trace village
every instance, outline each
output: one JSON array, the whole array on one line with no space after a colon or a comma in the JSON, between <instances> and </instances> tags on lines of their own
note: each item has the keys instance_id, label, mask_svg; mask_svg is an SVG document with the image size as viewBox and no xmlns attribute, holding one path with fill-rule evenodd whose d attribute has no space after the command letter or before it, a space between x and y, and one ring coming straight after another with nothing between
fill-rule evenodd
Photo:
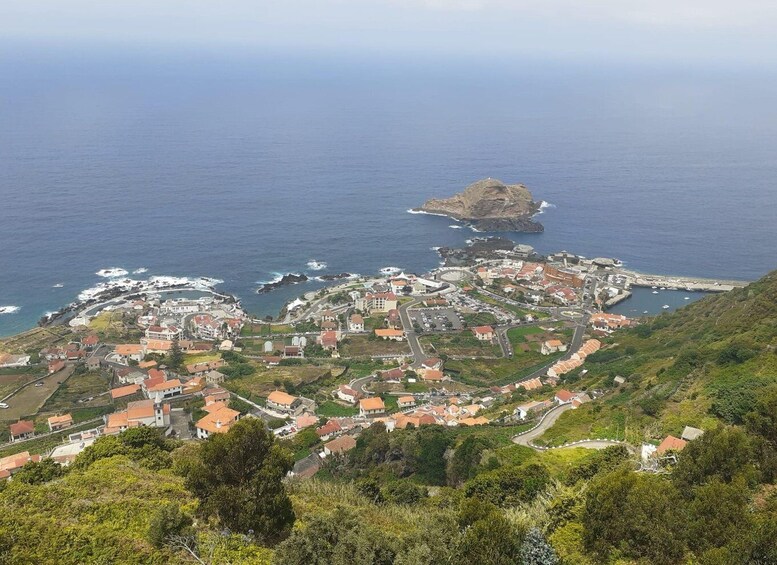
<instances>
[{"instance_id":1,"label":"village","mask_svg":"<svg viewBox=\"0 0 777 565\"><path fill-rule=\"evenodd\" d=\"M400 272L375 278L350 280L295 300L278 321L263 321L249 317L236 301L206 293L196 296L134 295L54 330L34 331L17 345L17 351L0 354L0 376L19 385L4 388L0 415L6 422L10 454L0 459L0 477L9 477L28 461L49 456L65 466L99 437L139 426L158 428L171 437L193 442L226 431L242 417L262 418L280 439L305 438L293 473L302 476L313 476L332 455L341 455L354 447L360 431L380 421L389 431L431 424L449 427L522 425L529 431L548 424L554 413L575 408L606 395L606 390L575 390L574 384L585 371L586 358L599 352L606 337L637 322L604 311L607 304L627 290L615 264L605 260L582 261L564 252L545 260L530 259L523 248L520 254L480 260L469 266L442 267L422 276ZM644 448L645 460L666 450ZM682 438L670 438L673 450L681 447ZM35 352L29 348L34 342L47 344ZM626 378L617 375L615 384L623 384Z\"/></svg>"}]
</instances>

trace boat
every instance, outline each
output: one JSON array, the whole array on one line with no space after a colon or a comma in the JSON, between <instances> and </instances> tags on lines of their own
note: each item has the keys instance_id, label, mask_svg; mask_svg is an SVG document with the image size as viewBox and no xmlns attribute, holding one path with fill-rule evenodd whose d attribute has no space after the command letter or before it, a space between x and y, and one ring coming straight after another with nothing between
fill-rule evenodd
<instances>
[{"instance_id":1,"label":"boat","mask_svg":"<svg viewBox=\"0 0 777 565\"><path fill-rule=\"evenodd\" d=\"M684 296L684 300L690 300L690 297L686 296L685 298Z\"/></svg>"},{"instance_id":2,"label":"boat","mask_svg":"<svg viewBox=\"0 0 777 565\"><path fill-rule=\"evenodd\" d=\"M53 285L53 288L62 288L65 286L61 283L57 283Z\"/></svg>"},{"instance_id":3,"label":"boat","mask_svg":"<svg viewBox=\"0 0 777 565\"><path fill-rule=\"evenodd\" d=\"M663 309L669 309L670 307L670 306L665 304L665 305L662 306Z\"/></svg>"},{"instance_id":4,"label":"boat","mask_svg":"<svg viewBox=\"0 0 777 565\"><path fill-rule=\"evenodd\" d=\"M656 290L655 292L654 290L652 294L658 294L660 293Z\"/></svg>"},{"instance_id":5,"label":"boat","mask_svg":"<svg viewBox=\"0 0 777 565\"><path fill-rule=\"evenodd\" d=\"M648 314L649 313L648 310L646 310L642 312L644 313L642 314Z\"/></svg>"},{"instance_id":6,"label":"boat","mask_svg":"<svg viewBox=\"0 0 777 565\"><path fill-rule=\"evenodd\" d=\"M654 285L655 286L650 287L653 289L656 289L658 287Z\"/></svg>"}]
</instances>

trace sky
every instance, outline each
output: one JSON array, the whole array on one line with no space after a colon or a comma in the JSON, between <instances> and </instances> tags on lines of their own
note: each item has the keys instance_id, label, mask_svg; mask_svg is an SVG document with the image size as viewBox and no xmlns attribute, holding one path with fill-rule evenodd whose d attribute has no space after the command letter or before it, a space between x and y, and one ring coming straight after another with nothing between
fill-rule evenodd
<instances>
[{"instance_id":1,"label":"sky","mask_svg":"<svg viewBox=\"0 0 777 565\"><path fill-rule=\"evenodd\" d=\"M127 46L142 49L172 48L209 50L238 49L248 52L334 53L370 56L421 56L433 58L501 60L515 58L572 61L578 60L747 66L768 68L777 61L777 3L773 0L196 0L25 0L0 2L0 19L4 43L50 46L67 44Z\"/></svg>"}]
</instances>

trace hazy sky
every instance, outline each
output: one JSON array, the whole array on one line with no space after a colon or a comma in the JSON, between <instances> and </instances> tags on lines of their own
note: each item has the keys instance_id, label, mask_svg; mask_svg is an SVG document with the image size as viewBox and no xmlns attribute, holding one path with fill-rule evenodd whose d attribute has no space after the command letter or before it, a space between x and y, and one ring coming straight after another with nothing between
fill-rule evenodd
<instances>
[{"instance_id":1,"label":"hazy sky","mask_svg":"<svg viewBox=\"0 0 777 565\"><path fill-rule=\"evenodd\" d=\"M467 57L521 57L595 60L604 59L746 64L765 67L777 63L777 0L272 0L11 0L0 2L0 24L3 38L31 43L94 42L146 47L168 44L217 50L226 45L252 50L319 51L382 55L423 53L430 56Z\"/></svg>"}]
</instances>

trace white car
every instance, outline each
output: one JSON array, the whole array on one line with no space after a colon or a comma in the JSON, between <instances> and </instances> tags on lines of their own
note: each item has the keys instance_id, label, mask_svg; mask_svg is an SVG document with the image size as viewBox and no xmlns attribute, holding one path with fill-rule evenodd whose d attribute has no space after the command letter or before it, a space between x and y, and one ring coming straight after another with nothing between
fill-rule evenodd
<instances>
[{"instance_id":1,"label":"white car","mask_svg":"<svg viewBox=\"0 0 777 565\"><path fill-rule=\"evenodd\" d=\"M0 409L8 409L9 407L8 403L0 402Z\"/></svg>"}]
</instances>

